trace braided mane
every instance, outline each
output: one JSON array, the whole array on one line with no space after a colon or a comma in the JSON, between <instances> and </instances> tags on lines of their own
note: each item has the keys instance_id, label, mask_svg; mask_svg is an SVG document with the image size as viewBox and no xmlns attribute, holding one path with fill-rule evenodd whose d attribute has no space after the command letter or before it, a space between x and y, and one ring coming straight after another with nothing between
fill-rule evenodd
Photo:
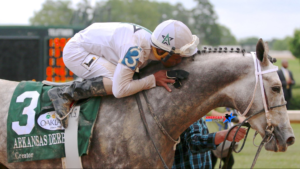
<instances>
[{"instance_id":1,"label":"braided mane","mask_svg":"<svg viewBox=\"0 0 300 169\"><path fill-rule=\"evenodd\" d=\"M235 48L231 47L229 50L229 47L223 47L225 48L219 47L213 47L215 48L208 47L204 47L203 50L198 50L197 54L198 53L199 54L214 53L243 53L243 56L246 51L245 49Z\"/></svg>"},{"instance_id":2,"label":"braided mane","mask_svg":"<svg viewBox=\"0 0 300 169\"><path fill-rule=\"evenodd\" d=\"M245 53L249 53L251 52L246 52L246 50L244 49L229 47L213 47L215 48L209 47L204 47L203 50L198 50L196 54L193 57L198 54L200 55L216 53L216 54L219 53L242 53L244 57ZM268 60L269 59L271 63L275 63L277 60L276 58L272 58L269 54L268 56Z\"/></svg>"}]
</instances>

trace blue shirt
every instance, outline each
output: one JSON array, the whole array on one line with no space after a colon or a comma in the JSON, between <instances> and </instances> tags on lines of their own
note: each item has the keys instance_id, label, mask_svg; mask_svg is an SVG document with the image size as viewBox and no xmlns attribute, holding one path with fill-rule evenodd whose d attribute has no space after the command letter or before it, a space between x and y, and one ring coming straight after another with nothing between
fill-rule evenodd
<instances>
[{"instance_id":1,"label":"blue shirt","mask_svg":"<svg viewBox=\"0 0 300 169\"><path fill-rule=\"evenodd\" d=\"M204 120L202 119L199 120L193 124L180 135L181 142L177 145L175 153L175 157L172 169L203 169L212 168L211 155L211 151L209 150L214 150L216 149L216 145L214 144L215 136L216 133L213 133L209 134L208 129Z\"/></svg>"}]
</instances>

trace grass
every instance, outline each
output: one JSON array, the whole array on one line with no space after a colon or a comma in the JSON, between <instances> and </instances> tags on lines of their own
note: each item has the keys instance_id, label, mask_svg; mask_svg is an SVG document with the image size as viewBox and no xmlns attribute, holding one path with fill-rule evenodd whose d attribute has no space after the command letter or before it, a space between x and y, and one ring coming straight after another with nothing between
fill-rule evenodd
<instances>
[{"instance_id":1,"label":"grass","mask_svg":"<svg viewBox=\"0 0 300 169\"><path fill-rule=\"evenodd\" d=\"M258 169L259 168L294 168L300 168L300 142L296 139L298 138L299 140L300 136L300 123L292 123L292 128L293 128L296 140L294 144L292 146L288 147L287 151L283 153L281 152L273 152L267 151L263 148L257 160L256 164L254 168ZM235 163L233 167L237 169L242 168L250 168L253 160L256 153L257 149L252 143L253 136L255 131L251 129L249 133L248 137L243 150L239 153L237 154L233 152ZM260 136L257 136L256 140L255 141L256 145L259 145L260 141L262 140ZM219 160L217 164L214 168L218 168Z\"/></svg>"}]
</instances>

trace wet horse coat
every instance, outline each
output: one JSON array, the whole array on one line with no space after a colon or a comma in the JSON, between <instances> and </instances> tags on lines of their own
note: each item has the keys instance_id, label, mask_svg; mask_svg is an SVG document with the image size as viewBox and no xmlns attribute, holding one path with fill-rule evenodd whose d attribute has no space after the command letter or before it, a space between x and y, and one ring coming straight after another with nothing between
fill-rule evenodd
<instances>
[{"instance_id":1,"label":"wet horse coat","mask_svg":"<svg viewBox=\"0 0 300 169\"><path fill-rule=\"evenodd\" d=\"M171 136L176 140L184 130L197 120L202 117L212 109L221 106L231 107L243 112L250 102L255 82L254 69L251 55L248 53L244 56L240 53L211 53L209 54L202 54L192 58L184 59L182 63L174 69L184 69L190 73L188 80L183 81L183 85L181 89L176 89L171 86L172 92L170 93L161 87L157 87L146 92L151 105L160 122ZM141 119L136 101L134 96L118 99L111 96L103 97L92 139L89 155L82 157L83 168L143 168L147 167L156 168L163 168L163 165L158 156L146 132ZM294 144L294 137L285 108L285 106L272 110L272 125L276 126L278 130L275 134L277 140L273 139L266 147L267 149L273 151L285 151L288 145ZM173 142L165 135L161 131L156 124L147 107L145 101L141 95L145 114L151 133L156 145L167 164L171 167L174 159ZM1 129L0 136L0 162L10 168L62 168L61 159L35 161L31 162L15 163L7 164L6 135L6 125ZM15 88L18 83L2 80L0 80L0 117L2 124L6 124L7 114L9 103ZM265 89L269 99L269 103L275 105L284 102L282 90L278 93L272 92L272 87L282 85L276 72L264 76ZM253 128L256 129L263 137L266 124L266 119L263 113L249 121ZM261 51L257 51L263 69L267 69L274 66L268 60L263 42L259 40L258 47L262 47ZM248 114L248 116L263 108L260 91L257 90L253 105ZM150 65L141 72L142 76L145 76L163 68L160 63Z\"/></svg>"}]
</instances>

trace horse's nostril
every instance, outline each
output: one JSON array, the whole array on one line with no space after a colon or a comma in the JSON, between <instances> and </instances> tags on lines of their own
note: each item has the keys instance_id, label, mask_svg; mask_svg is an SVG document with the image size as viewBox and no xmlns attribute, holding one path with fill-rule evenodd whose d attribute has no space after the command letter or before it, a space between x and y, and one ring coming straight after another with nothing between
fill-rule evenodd
<instances>
[{"instance_id":1,"label":"horse's nostril","mask_svg":"<svg viewBox=\"0 0 300 169\"><path fill-rule=\"evenodd\" d=\"M286 140L286 144L289 146L293 144L294 144L295 140L295 137L290 137Z\"/></svg>"}]
</instances>

